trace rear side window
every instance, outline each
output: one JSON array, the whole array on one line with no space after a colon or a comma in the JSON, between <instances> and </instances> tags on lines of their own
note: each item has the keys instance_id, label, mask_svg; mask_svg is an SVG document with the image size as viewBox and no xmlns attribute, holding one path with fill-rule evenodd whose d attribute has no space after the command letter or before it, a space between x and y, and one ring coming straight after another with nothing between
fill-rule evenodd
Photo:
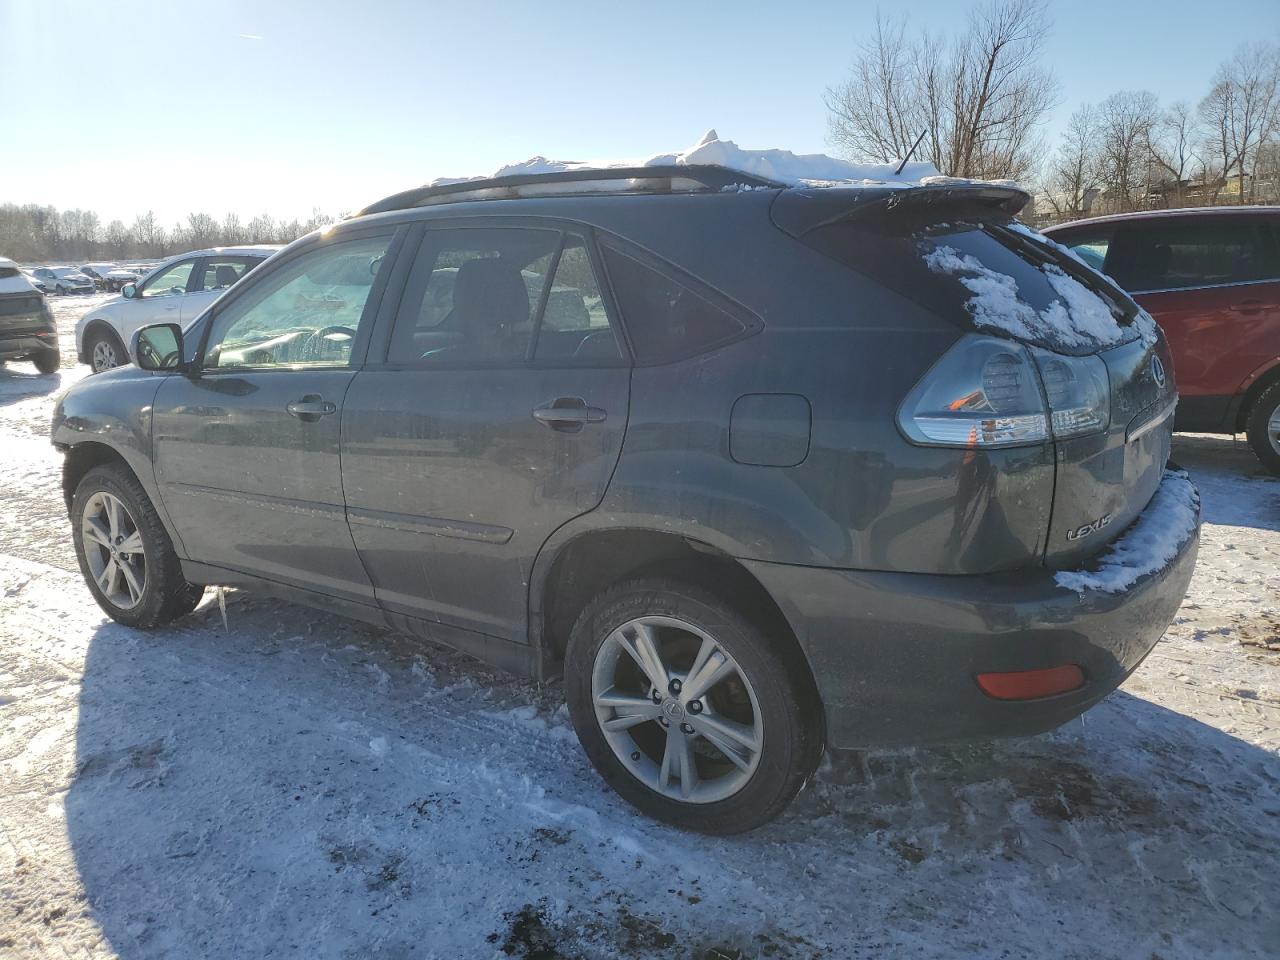
<instances>
[{"instance_id":1,"label":"rear side window","mask_svg":"<svg viewBox=\"0 0 1280 960\"><path fill-rule=\"evenodd\" d=\"M569 234L561 252L543 313L534 358L540 361L619 361L623 359L621 349L610 322L583 238Z\"/></svg>"},{"instance_id":2,"label":"rear side window","mask_svg":"<svg viewBox=\"0 0 1280 960\"><path fill-rule=\"evenodd\" d=\"M223 258L208 258L201 261L197 270L195 283L191 286L194 291L207 291L224 289L234 284L259 261L253 258L237 257L225 257Z\"/></svg>"},{"instance_id":3,"label":"rear side window","mask_svg":"<svg viewBox=\"0 0 1280 960\"><path fill-rule=\"evenodd\" d=\"M1250 217L1228 217L1211 219L1171 216L1126 226L1108 265L1110 274L1126 289L1136 292L1183 289L1280 278L1280 267L1273 239L1259 222Z\"/></svg>"},{"instance_id":4,"label":"rear side window","mask_svg":"<svg viewBox=\"0 0 1280 960\"><path fill-rule=\"evenodd\" d=\"M511 228L454 228L427 231L419 250L393 330L388 362L432 366L518 363L526 360L532 340L536 311L562 235L556 230Z\"/></svg>"},{"instance_id":5,"label":"rear side window","mask_svg":"<svg viewBox=\"0 0 1280 960\"><path fill-rule=\"evenodd\" d=\"M1054 237L1094 270L1104 272L1113 234L1115 228L1107 228L1085 233L1074 233L1065 237Z\"/></svg>"},{"instance_id":6,"label":"rear side window","mask_svg":"<svg viewBox=\"0 0 1280 960\"><path fill-rule=\"evenodd\" d=\"M668 273L649 265L609 244L602 244L607 271L638 363L660 363L691 357L727 343L753 331L758 325L732 312L728 305L719 305Z\"/></svg>"}]
</instances>

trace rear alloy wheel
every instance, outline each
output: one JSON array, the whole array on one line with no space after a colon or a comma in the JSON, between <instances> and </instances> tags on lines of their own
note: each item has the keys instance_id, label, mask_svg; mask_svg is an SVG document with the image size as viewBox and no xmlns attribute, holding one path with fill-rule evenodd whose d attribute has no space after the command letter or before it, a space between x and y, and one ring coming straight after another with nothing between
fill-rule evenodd
<instances>
[{"instance_id":1,"label":"rear alloy wheel","mask_svg":"<svg viewBox=\"0 0 1280 960\"><path fill-rule=\"evenodd\" d=\"M123 348L119 341L112 333L104 331L97 331L90 336L88 346L91 368L94 373L104 372L121 365L126 362Z\"/></svg>"},{"instance_id":2,"label":"rear alloy wheel","mask_svg":"<svg viewBox=\"0 0 1280 960\"><path fill-rule=\"evenodd\" d=\"M1266 468L1272 473L1280 475L1280 381L1265 389L1255 400L1250 409L1246 425L1247 436L1255 453Z\"/></svg>"},{"instance_id":3,"label":"rear alloy wheel","mask_svg":"<svg viewBox=\"0 0 1280 960\"><path fill-rule=\"evenodd\" d=\"M609 590L586 608L574 628L566 662L566 687L571 715L588 756L613 788L648 815L686 829L725 835L751 829L775 817L793 798L819 761L821 725L812 706L817 702L802 664L781 638L767 638L750 619L712 593L671 581L632 581Z\"/></svg>"},{"instance_id":4,"label":"rear alloy wheel","mask_svg":"<svg viewBox=\"0 0 1280 960\"><path fill-rule=\"evenodd\" d=\"M185 582L177 555L155 509L135 477L121 464L108 464L91 469L79 483L72 504L71 520L74 544L81 571L98 604L112 619L130 626L146 628L155 627L194 610L203 594L203 587Z\"/></svg>"}]
</instances>

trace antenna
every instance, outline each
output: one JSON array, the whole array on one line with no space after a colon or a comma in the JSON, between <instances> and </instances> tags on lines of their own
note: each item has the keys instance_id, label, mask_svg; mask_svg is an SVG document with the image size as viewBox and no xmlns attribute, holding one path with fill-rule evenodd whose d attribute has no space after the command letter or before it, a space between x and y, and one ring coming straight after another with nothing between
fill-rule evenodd
<instances>
[{"instance_id":1,"label":"antenna","mask_svg":"<svg viewBox=\"0 0 1280 960\"><path fill-rule=\"evenodd\" d=\"M918 147L926 133L928 128L924 128L921 132L912 146L900 163L894 172L894 176L900 175L905 166Z\"/></svg>"}]
</instances>

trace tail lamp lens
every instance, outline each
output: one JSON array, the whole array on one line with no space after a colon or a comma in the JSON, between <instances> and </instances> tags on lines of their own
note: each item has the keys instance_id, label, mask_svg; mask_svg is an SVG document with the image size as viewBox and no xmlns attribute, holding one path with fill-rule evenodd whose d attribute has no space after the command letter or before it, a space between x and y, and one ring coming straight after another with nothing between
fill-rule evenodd
<instances>
[{"instance_id":1,"label":"tail lamp lens","mask_svg":"<svg viewBox=\"0 0 1280 960\"><path fill-rule=\"evenodd\" d=\"M1069 357L1035 349L1034 355L1041 374L1050 410L1051 429L1057 439L1097 432L1107 428L1110 417L1109 403L1110 397L1109 379L1105 363L1097 356Z\"/></svg>"},{"instance_id":2,"label":"tail lamp lens","mask_svg":"<svg viewBox=\"0 0 1280 960\"><path fill-rule=\"evenodd\" d=\"M899 410L899 426L909 439L921 445L990 448L1027 445L1104 430L1109 422L1109 383L1105 364L1097 356L1074 357L1028 348L1009 340L969 334L952 347L910 392Z\"/></svg>"}]
</instances>

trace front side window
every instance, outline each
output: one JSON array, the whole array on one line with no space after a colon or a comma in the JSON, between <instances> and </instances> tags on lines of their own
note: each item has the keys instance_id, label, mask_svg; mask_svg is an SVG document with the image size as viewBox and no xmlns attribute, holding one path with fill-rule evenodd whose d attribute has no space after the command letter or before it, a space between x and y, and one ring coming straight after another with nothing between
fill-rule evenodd
<instances>
[{"instance_id":1,"label":"front side window","mask_svg":"<svg viewBox=\"0 0 1280 960\"><path fill-rule=\"evenodd\" d=\"M559 247L561 234L555 230L506 228L436 229L426 233L409 278L388 351L388 362L428 365L521 363L527 358L534 331L534 319L552 261Z\"/></svg>"},{"instance_id":2,"label":"front side window","mask_svg":"<svg viewBox=\"0 0 1280 960\"><path fill-rule=\"evenodd\" d=\"M337 242L305 254L275 270L214 317L204 361L205 368L343 367L349 365L352 347L370 295L392 238L388 235Z\"/></svg>"},{"instance_id":3,"label":"front side window","mask_svg":"<svg viewBox=\"0 0 1280 960\"><path fill-rule=\"evenodd\" d=\"M140 297L147 298L184 294L195 264L195 260L186 260L173 265L148 281L141 290Z\"/></svg>"},{"instance_id":4,"label":"front side window","mask_svg":"<svg viewBox=\"0 0 1280 960\"><path fill-rule=\"evenodd\" d=\"M1169 216L1130 226L1110 265L1113 277L1126 289L1137 292L1182 289L1280 278L1280 268L1273 245L1260 227L1249 218L1236 216L1207 220L1178 216Z\"/></svg>"},{"instance_id":5,"label":"front side window","mask_svg":"<svg viewBox=\"0 0 1280 960\"><path fill-rule=\"evenodd\" d=\"M251 258L241 257L223 257L203 259L196 271L196 279L191 288L195 291L209 291L226 289L235 283L259 261Z\"/></svg>"}]
</instances>

